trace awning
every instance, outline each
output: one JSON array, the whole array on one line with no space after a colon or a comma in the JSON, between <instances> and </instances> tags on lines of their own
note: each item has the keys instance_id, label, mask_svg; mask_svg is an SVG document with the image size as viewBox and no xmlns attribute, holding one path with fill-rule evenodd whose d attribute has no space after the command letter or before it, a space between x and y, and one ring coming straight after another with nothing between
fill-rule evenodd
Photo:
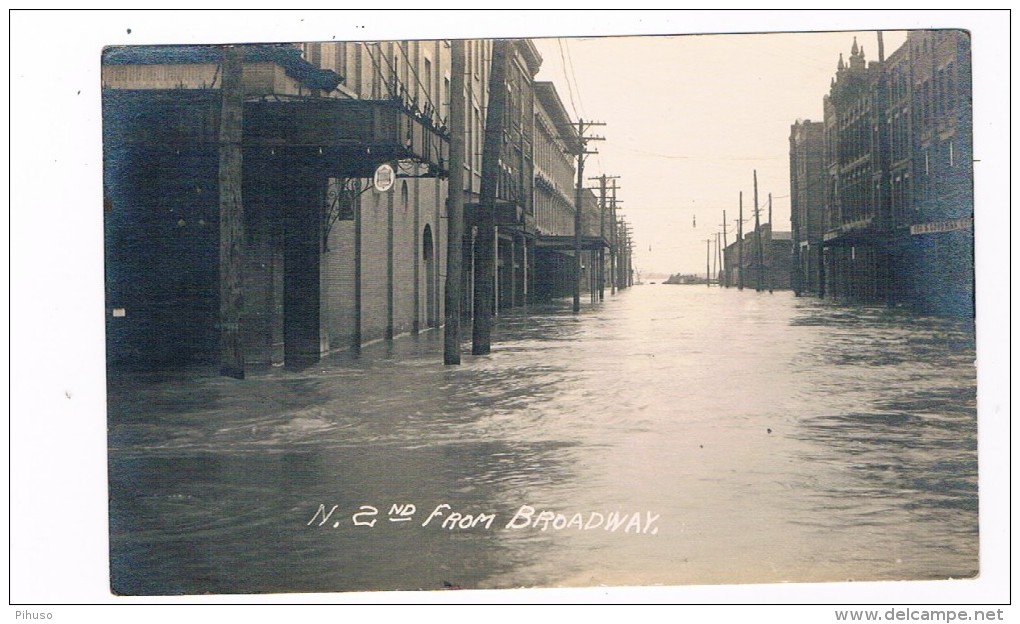
<instances>
[{"instance_id":1,"label":"awning","mask_svg":"<svg viewBox=\"0 0 1020 624\"><path fill-rule=\"evenodd\" d=\"M370 177L380 163L403 160L411 160L427 164L430 176L446 175L449 155L449 136L445 129L437 127L428 119L415 114L403 107L398 100L347 100L320 98L316 99L250 102L245 111L245 146L301 153L322 154L329 152L337 156L338 175L353 177Z\"/></svg>"},{"instance_id":2,"label":"awning","mask_svg":"<svg viewBox=\"0 0 1020 624\"><path fill-rule=\"evenodd\" d=\"M516 203L497 199L495 205L494 225L501 226L524 226L524 209ZM481 215L481 204L477 203L464 203L464 210L465 223L468 227L483 225Z\"/></svg>"}]
</instances>

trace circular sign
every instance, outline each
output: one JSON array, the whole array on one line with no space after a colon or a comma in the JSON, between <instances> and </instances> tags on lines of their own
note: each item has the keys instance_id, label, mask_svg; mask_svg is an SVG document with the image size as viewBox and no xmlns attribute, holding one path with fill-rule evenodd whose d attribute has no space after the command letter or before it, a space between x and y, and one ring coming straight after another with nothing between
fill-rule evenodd
<instances>
[{"instance_id":1,"label":"circular sign","mask_svg":"<svg viewBox=\"0 0 1020 624\"><path fill-rule=\"evenodd\" d=\"M386 192L395 184L395 170L390 164L384 163L377 168L373 177L373 187L378 192Z\"/></svg>"}]
</instances>

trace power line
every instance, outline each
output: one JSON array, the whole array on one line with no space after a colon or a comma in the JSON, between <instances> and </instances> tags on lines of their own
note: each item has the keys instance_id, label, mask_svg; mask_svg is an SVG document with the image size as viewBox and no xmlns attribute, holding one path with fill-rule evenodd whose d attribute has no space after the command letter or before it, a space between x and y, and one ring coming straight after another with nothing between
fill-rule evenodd
<instances>
[{"instance_id":1,"label":"power line","mask_svg":"<svg viewBox=\"0 0 1020 624\"><path fill-rule=\"evenodd\" d=\"M572 56L569 44L569 41L565 41L564 47L569 65L570 76L573 82L575 90L577 90L577 97L581 115L587 116L583 103L583 99L581 97L581 92L577 82L575 69L573 65Z\"/></svg>"},{"instance_id":2,"label":"power line","mask_svg":"<svg viewBox=\"0 0 1020 624\"><path fill-rule=\"evenodd\" d=\"M581 116L578 112L574 99L573 88L571 84L570 79L567 73L567 63L564 48L564 43L563 39L557 39L561 58L564 77L568 90L569 99L575 117L580 118Z\"/></svg>"},{"instance_id":3,"label":"power line","mask_svg":"<svg viewBox=\"0 0 1020 624\"><path fill-rule=\"evenodd\" d=\"M583 102L582 93L576 77L576 71L573 64L571 48L568 40L559 39L561 50L561 58L565 50L566 57L564 60L564 73L568 83L568 91L570 88L570 83L573 82L573 88L577 93L577 106L574 111L576 117L581 118L582 116L588 117ZM596 151L595 159L600 169L604 170L604 166L601 160L601 155ZM569 69L569 77L566 75ZM572 101L572 107L574 106Z\"/></svg>"}]
</instances>

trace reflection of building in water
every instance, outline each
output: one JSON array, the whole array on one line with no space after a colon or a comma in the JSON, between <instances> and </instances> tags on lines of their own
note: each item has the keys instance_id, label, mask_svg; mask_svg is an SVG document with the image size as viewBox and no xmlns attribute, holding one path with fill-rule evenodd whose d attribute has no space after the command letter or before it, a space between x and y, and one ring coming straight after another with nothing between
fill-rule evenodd
<instances>
[{"instance_id":1,"label":"reflection of building in water","mask_svg":"<svg viewBox=\"0 0 1020 624\"><path fill-rule=\"evenodd\" d=\"M971 72L969 33L954 29L910 32L905 43L886 59L879 40L878 61L866 62L864 49L854 40L847 63L840 57L829 93L825 96L824 149L825 184L819 294L841 299L907 305L922 311L970 315L973 311L973 202ZM797 209L793 214L800 279L811 292L810 259L804 260L803 250L812 245L810 223L823 204L816 190L801 177L802 170L815 171L814 153L797 134L808 129L795 124L791 141L791 162L804 167L791 171L791 194Z\"/></svg>"}]
</instances>

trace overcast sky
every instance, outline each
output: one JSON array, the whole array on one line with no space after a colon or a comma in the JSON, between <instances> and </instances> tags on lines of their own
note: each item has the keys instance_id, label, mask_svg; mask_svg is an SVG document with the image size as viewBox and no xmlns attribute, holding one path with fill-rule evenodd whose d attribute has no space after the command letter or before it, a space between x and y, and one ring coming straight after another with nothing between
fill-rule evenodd
<instances>
[{"instance_id":1,"label":"overcast sky","mask_svg":"<svg viewBox=\"0 0 1020 624\"><path fill-rule=\"evenodd\" d=\"M797 119L822 120L823 102L841 54L848 59L855 38L869 60L878 60L876 31L821 33L604 37L536 40L545 62L538 78L555 82L565 105L573 116L607 123L593 130L607 139L589 144L601 153L588 159L585 175L620 175L618 197L634 230L636 266L648 272L705 272L706 241L721 231L725 209L729 243L735 240L740 191L743 195L745 229L753 228L754 174L757 170L761 223L768 222L768 196L772 195L774 231L790 231L789 143L790 127ZM883 33L886 56L906 40L903 32Z\"/></svg>"}]
</instances>

